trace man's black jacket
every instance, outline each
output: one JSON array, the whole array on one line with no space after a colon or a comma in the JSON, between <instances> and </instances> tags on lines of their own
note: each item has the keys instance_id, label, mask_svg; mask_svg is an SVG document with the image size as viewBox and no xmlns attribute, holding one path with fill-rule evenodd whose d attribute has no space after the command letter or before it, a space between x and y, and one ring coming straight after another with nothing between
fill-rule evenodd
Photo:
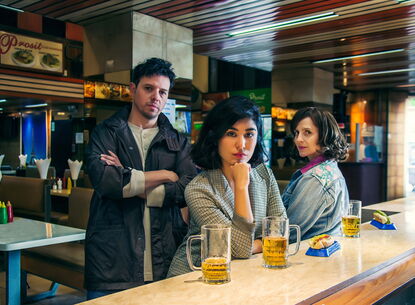
<instances>
[{"instance_id":1,"label":"man's black jacket","mask_svg":"<svg viewBox=\"0 0 415 305\"><path fill-rule=\"evenodd\" d=\"M107 120L96 126L88 146L87 157L87 170L95 190L91 203L90 213L86 236L85 251L85 287L89 290L113 290L130 288L143 284L143 254L145 243L143 222L144 200L138 197L123 198L123 187L130 182L131 172L128 168L142 170L142 162L138 148L128 124L128 117L132 106L127 106ZM150 145L145 162L145 171L165 169L173 171L180 177L176 183L165 183L165 199L161 208L150 208L153 275L154 280L164 279L176 249L176 245L173 235L173 215L177 215L178 207L185 207L184 191L185 187L196 174L196 170L190 159L189 152L190 147L186 138L178 133L171 125L166 116L160 114L158 120L159 131ZM109 149L117 155L123 167L107 166L100 158L100 154L108 154Z\"/></svg>"}]
</instances>

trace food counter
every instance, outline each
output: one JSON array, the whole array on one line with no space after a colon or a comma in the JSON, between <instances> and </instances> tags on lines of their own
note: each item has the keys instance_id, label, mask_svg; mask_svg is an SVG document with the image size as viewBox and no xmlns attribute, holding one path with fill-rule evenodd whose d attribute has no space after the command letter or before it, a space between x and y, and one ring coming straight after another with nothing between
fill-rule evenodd
<instances>
[{"instance_id":1,"label":"food counter","mask_svg":"<svg viewBox=\"0 0 415 305\"><path fill-rule=\"evenodd\" d=\"M260 253L246 260L234 260L231 264L231 282L223 285L213 286L205 284L199 280L202 272L193 272L158 282L124 291L86 302L81 304L170 304L299 304L371 304L413 280L415 272L415 199L405 198L364 207L367 208L398 212L390 217L399 230L381 231L368 223L361 225L361 237L356 239L336 237L342 248L327 258L308 256L304 255L308 247L307 242L302 242L298 253L294 256L289 257L289 268L276 270L265 269L261 266L262 258Z\"/></svg>"}]
</instances>

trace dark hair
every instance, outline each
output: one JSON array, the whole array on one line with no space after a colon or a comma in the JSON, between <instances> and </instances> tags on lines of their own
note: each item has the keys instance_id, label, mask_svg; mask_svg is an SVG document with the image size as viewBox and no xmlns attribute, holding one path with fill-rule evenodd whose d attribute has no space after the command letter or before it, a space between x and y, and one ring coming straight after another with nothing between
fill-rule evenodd
<instances>
[{"instance_id":1,"label":"dark hair","mask_svg":"<svg viewBox=\"0 0 415 305\"><path fill-rule=\"evenodd\" d=\"M318 128L319 138L318 143L322 149L321 153L327 158L336 160L337 161L345 160L347 158L348 146L345 138L332 114L327 111L321 111L314 107L309 107L298 110L291 121L291 131L295 136L295 130L300 121L308 117L313 121L314 125Z\"/></svg>"},{"instance_id":2,"label":"dark hair","mask_svg":"<svg viewBox=\"0 0 415 305\"><path fill-rule=\"evenodd\" d=\"M131 79L132 77L132 82L137 86L139 82L142 77L160 76L159 75L168 77L170 81L170 88L174 87L174 80L176 76L171 67L172 65L171 63L165 60L158 58L151 58L139 64L133 69Z\"/></svg>"},{"instance_id":3,"label":"dark hair","mask_svg":"<svg viewBox=\"0 0 415 305\"><path fill-rule=\"evenodd\" d=\"M191 157L196 165L203 169L217 169L222 167L222 161L218 151L218 144L220 139L224 136L225 132L237 122L242 119L249 118L256 124L257 132L257 143L253 154L251 158L248 162L254 167L263 162L264 162L264 151L262 139L263 138L262 123L258 107L248 98L240 96L235 96L224 100L217 104L208 114L205 119L199 136L197 141L193 147L191 153Z\"/></svg>"}]
</instances>

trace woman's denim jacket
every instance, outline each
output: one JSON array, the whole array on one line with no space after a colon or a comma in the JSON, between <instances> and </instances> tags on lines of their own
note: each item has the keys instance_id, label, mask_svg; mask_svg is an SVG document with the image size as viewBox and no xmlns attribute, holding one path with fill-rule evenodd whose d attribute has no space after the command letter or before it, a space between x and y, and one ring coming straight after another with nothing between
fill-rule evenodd
<instances>
[{"instance_id":1,"label":"woman's denim jacket","mask_svg":"<svg viewBox=\"0 0 415 305\"><path fill-rule=\"evenodd\" d=\"M292 177L282 196L283 203L286 209L290 224L296 224L300 226L301 230L301 239L304 240L320 234L340 235L341 218L349 203L349 195L345 180L335 161L322 159L322 161L310 168L310 164L302 169L297 170ZM290 241L295 241L295 237L291 235Z\"/></svg>"}]
</instances>

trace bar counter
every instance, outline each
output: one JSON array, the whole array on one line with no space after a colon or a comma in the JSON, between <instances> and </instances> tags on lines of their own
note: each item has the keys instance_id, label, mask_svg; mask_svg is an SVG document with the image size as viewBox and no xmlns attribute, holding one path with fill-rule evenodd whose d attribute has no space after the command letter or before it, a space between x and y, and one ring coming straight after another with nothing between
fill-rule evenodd
<instances>
[{"instance_id":1,"label":"bar counter","mask_svg":"<svg viewBox=\"0 0 415 305\"><path fill-rule=\"evenodd\" d=\"M371 304L413 280L415 272L415 198L403 198L397 200L371 205L363 208L399 212L389 217L398 228L391 231L377 229L368 223L361 224L361 238L352 238L334 237L341 245L341 249L327 258L308 256L304 254L308 248L307 241L301 242L300 251L294 256L289 257L289 267L281 270L270 270L262 267L262 254L255 255L246 260L233 260L231 264L231 282L223 285L213 286L205 284L199 280L202 272L193 272L147 285L131 289L86 302L81 304L167 304L171 305L180 304L324 304Z\"/></svg>"}]
</instances>

